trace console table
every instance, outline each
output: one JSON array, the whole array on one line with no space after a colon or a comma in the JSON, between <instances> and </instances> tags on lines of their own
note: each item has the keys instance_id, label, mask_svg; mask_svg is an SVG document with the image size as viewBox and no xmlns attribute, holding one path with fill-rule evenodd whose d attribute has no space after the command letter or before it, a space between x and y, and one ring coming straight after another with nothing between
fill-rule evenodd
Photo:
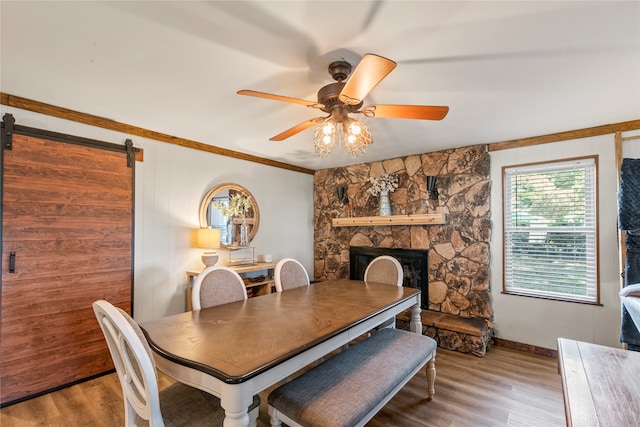
<instances>
[{"instance_id":1,"label":"console table","mask_svg":"<svg viewBox=\"0 0 640 427\"><path fill-rule=\"evenodd\" d=\"M243 277L247 291L250 296L264 295L272 292L272 287L275 283L274 278L274 272L277 262L256 262L256 263L244 265L228 266ZM202 270L199 271L187 271L188 285L186 295L186 303L187 311L192 311L191 293L195 278ZM265 280L253 281L244 275L247 273L258 272L260 271L266 271Z\"/></svg>"},{"instance_id":2,"label":"console table","mask_svg":"<svg viewBox=\"0 0 640 427\"><path fill-rule=\"evenodd\" d=\"M566 420L567 426L577 426L581 427L630 426L640 425L640 353L631 351L561 338L558 338L559 371L562 378Z\"/></svg>"}]
</instances>

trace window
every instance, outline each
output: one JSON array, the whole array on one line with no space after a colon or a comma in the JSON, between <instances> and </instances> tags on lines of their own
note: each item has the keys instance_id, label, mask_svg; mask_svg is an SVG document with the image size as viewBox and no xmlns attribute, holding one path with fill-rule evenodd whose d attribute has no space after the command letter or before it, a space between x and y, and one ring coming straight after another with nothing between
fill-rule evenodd
<instances>
[{"instance_id":1,"label":"window","mask_svg":"<svg viewBox=\"0 0 640 427\"><path fill-rule=\"evenodd\" d=\"M212 228L216 228L221 230L221 240L220 238L222 244L231 244L232 242L231 236L229 236L229 217L222 214L222 212L218 209L213 208L213 203L221 203L228 206L229 204L229 196L217 197L214 196L212 200L212 207L207 210L208 216L208 223Z\"/></svg>"},{"instance_id":2,"label":"window","mask_svg":"<svg viewBox=\"0 0 640 427\"><path fill-rule=\"evenodd\" d=\"M504 217L504 293L507 293L598 304L597 253L597 185L596 172L597 156L550 163L503 167Z\"/></svg>"}]
</instances>

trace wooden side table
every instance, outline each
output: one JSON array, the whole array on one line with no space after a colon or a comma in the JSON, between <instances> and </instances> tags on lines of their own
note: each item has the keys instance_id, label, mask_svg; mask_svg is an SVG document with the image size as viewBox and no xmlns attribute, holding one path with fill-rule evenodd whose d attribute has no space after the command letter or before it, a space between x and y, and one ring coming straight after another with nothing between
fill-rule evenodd
<instances>
[{"instance_id":1,"label":"wooden side table","mask_svg":"<svg viewBox=\"0 0 640 427\"><path fill-rule=\"evenodd\" d=\"M640 353L627 350L560 338L558 344L559 370L562 380L567 426L591 427L622 426L640 426Z\"/></svg>"},{"instance_id":2,"label":"wooden side table","mask_svg":"<svg viewBox=\"0 0 640 427\"><path fill-rule=\"evenodd\" d=\"M257 262L252 264L232 266L227 266L237 272L244 280L247 291L251 297L255 296L268 294L272 292L272 288L275 284L274 277L274 270L277 262ZM187 271L188 283L186 294L186 310L191 312L192 308L191 298L192 288L196 277L202 270L198 271ZM258 272L260 271L265 271L266 273L265 280L253 281L244 275L247 273Z\"/></svg>"}]
</instances>

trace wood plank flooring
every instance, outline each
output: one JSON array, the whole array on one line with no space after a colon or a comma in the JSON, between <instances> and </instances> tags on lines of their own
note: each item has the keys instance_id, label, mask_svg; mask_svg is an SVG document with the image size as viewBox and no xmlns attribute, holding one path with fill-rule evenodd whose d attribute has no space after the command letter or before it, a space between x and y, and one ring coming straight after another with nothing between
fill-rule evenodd
<instances>
[{"instance_id":1,"label":"wood plank flooring","mask_svg":"<svg viewBox=\"0 0 640 427\"><path fill-rule=\"evenodd\" d=\"M450 351L438 349L436 360L436 395L431 402L426 400L427 381L424 371L416 375L366 426L371 427L405 426L409 427L484 426L529 426L542 427L565 426L565 419L561 383L555 359L495 346L482 358ZM46 395L0 409L0 423L1 427L46 426L124 426L124 409L118 377L114 373ZM261 394L262 401L258 427L269 427L266 399L269 389ZM171 379L160 374L161 388L171 384Z\"/></svg>"}]
</instances>

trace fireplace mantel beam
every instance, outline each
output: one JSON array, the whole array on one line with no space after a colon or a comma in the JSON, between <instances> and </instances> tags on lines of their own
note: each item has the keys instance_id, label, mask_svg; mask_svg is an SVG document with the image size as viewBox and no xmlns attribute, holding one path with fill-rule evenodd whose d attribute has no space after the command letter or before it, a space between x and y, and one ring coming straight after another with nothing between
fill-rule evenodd
<instances>
[{"instance_id":1,"label":"fireplace mantel beam","mask_svg":"<svg viewBox=\"0 0 640 427\"><path fill-rule=\"evenodd\" d=\"M379 226L402 225L439 225L446 224L446 214L415 214L411 215L374 216L366 217L357 217L335 218L332 219L332 225L335 227L362 226Z\"/></svg>"}]
</instances>

